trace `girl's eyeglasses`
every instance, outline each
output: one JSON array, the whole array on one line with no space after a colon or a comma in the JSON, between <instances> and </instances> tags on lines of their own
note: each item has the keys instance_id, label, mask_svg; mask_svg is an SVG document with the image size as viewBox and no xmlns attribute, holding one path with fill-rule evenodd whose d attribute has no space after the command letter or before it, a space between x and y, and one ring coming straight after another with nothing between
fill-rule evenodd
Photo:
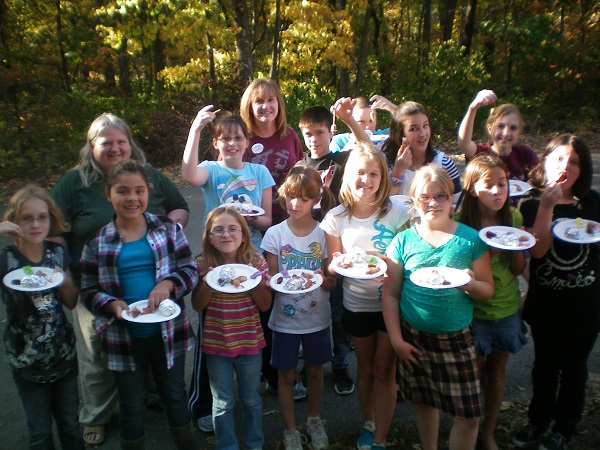
<instances>
[{"instance_id":1,"label":"girl's eyeglasses","mask_svg":"<svg viewBox=\"0 0 600 450\"><path fill-rule=\"evenodd\" d=\"M235 227L223 228L217 227L210 232L211 235L213 235L217 237L222 237L225 233L226 232L231 236L232 236L236 235L242 231L241 228Z\"/></svg>"},{"instance_id":2,"label":"girl's eyeglasses","mask_svg":"<svg viewBox=\"0 0 600 450\"><path fill-rule=\"evenodd\" d=\"M36 220L41 224L44 224L49 222L50 218L50 216L46 214L42 214L42 215L36 217L27 215L20 218L18 220L19 223L25 225L29 225L33 224Z\"/></svg>"},{"instance_id":3,"label":"girl's eyeglasses","mask_svg":"<svg viewBox=\"0 0 600 450\"><path fill-rule=\"evenodd\" d=\"M233 142L235 143L239 143L243 142L246 138L241 136L234 136L236 137L218 138L216 140L226 144L229 143Z\"/></svg>"},{"instance_id":4,"label":"girl's eyeglasses","mask_svg":"<svg viewBox=\"0 0 600 450\"><path fill-rule=\"evenodd\" d=\"M421 203L428 203L433 199L435 199L437 203L442 203L448 200L449 199L449 195L445 193L440 193L433 196L425 195L421 195L417 197L417 200Z\"/></svg>"}]
</instances>

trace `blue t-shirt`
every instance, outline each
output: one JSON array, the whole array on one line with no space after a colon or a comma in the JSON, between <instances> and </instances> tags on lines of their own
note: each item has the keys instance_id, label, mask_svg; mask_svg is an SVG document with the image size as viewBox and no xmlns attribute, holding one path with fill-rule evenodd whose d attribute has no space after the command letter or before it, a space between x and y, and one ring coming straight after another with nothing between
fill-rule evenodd
<instances>
[{"instance_id":1,"label":"blue t-shirt","mask_svg":"<svg viewBox=\"0 0 600 450\"><path fill-rule=\"evenodd\" d=\"M331 153L340 152L346 146L350 139L354 135L351 133L341 133L332 137L329 145L329 149ZM372 136L384 135L388 136L390 128L384 129L376 129ZM371 139L375 142L380 142L380 139Z\"/></svg>"},{"instance_id":2,"label":"blue t-shirt","mask_svg":"<svg viewBox=\"0 0 600 450\"><path fill-rule=\"evenodd\" d=\"M274 179L265 166L246 162L242 169L233 169L226 167L222 161L203 161L200 166L207 170L209 175L207 181L201 188L204 194L205 206L205 220L208 213L215 208L224 203L245 203L261 207L263 190L275 185ZM262 237L261 231L249 224L252 243L259 250Z\"/></svg>"},{"instance_id":3,"label":"blue t-shirt","mask_svg":"<svg viewBox=\"0 0 600 450\"><path fill-rule=\"evenodd\" d=\"M117 265L120 285L123 296L123 300L129 305L140 300L148 299L149 294L155 286L155 273L156 271L154 257L146 236L144 236L136 241L124 242L117 261ZM160 333L160 324L143 324L127 322L127 326L132 337L149 337Z\"/></svg>"},{"instance_id":4,"label":"blue t-shirt","mask_svg":"<svg viewBox=\"0 0 600 450\"><path fill-rule=\"evenodd\" d=\"M415 270L425 267L444 266L459 269L472 269L473 262L480 258L488 248L480 238L477 231L459 222L456 233L444 244L435 248L421 238L415 226L400 233L391 241L386 255L403 265L403 278L400 299L401 314L411 326L421 331L433 334L450 333L464 329L473 321L473 299L459 289L431 289L418 286L410 280L410 276Z\"/></svg>"}]
</instances>

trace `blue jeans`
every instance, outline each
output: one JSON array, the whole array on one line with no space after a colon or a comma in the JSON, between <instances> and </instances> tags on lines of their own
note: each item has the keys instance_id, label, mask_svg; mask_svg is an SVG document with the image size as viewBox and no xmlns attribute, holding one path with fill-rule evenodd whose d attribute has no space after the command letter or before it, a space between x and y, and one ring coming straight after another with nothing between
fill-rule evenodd
<instances>
[{"instance_id":1,"label":"blue jeans","mask_svg":"<svg viewBox=\"0 0 600 450\"><path fill-rule=\"evenodd\" d=\"M231 450L240 448L235 433L233 408L235 404L234 381L234 371L237 376L238 396L242 404L243 420L243 437L244 447L248 449L255 449L263 447L264 439L262 427L262 401L259 390L262 360L260 351L257 355L245 355L232 358L212 355L206 356L208 370L213 399L213 420L215 432L216 448L220 450Z\"/></svg>"},{"instance_id":2,"label":"blue jeans","mask_svg":"<svg viewBox=\"0 0 600 450\"><path fill-rule=\"evenodd\" d=\"M351 339L344 329L342 323L343 309L343 278L341 277L336 280L336 286L330 294L330 302L332 321L332 329L333 351L332 370L346 369L349 365L348 357L351 347Z\"/></svg>"},{"instance_id":3,"label":"blue jeans","mask_svg":"<svg viewBox=\"0 0 600 450\"><path fill-rule=\"evenodd\" d=\"M151 368L158 392L165 409L169 427L181 427L189 423L191 417L187 407L187 399L184 380L185 355L176 356L172 369L168 369L161 335L148 338L132 338L132 352L137 370L121 372L113 371L119 395L120 438L127 441L139 439L144 436L144 414L148 397L147 385L148 369Z\"/></svg>"},{"instance_id":4,"label":"blue jeans","mask_svg":"<svg viewBox=\"0 0 600 450\"><path fill-rule=\"evenodd\" d=\"M39 383L26 381L19 377L13 372L13 377L25 411L29 433L29 450L54 450L52 430L52 423L53 417L56 422L58 434L61 446L64 450L84 450L84 443L80 429L78 418L79 402L77 384L77 371L58 380L48 383Z\"/></svg>"}]
</instances>

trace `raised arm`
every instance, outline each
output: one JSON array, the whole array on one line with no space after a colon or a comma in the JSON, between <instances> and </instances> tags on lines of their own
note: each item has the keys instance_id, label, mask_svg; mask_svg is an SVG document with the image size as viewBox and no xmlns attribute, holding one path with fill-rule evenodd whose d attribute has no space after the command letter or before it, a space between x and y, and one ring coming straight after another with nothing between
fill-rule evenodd
<instances>
[{"instance_id":1,"label":"raised arm","mask_svg":"<svg viewBox=\"0 0 600 450\"><path fill-rule=\"evenodd\" d=\"M377 109L381 109L386 110L392 114L397 110L398 106L393 103L385 97L376 94L371 97L370 100L372 103L372 108Z\"/></svg>"},{"instance_id":2,"label":"raised arm","mask_svg":"<svg viewBox=\"0 0 600 450\"><path fill-rule=\"evenodd\" d=\"M458 147L465 155L468 160L476 154L476 143L472 140L474 123L478 109L482 106L493 104L496 102L497 98L496 94L491 90L486 89L479 92L475 98L471 103L460 125L458 133Z\"/></svg>"},{"instance_id":3,"label":"raised arm","mask_svg":"<svg viewBox=\"0 0 600 450\"><path fill-rule=\"evenodd\" d=\"M559 185L552 183L545 188L541 196L536 216L532 227L527 230L535 236L537 240L536 244L529 251L531 256L535 258L541 258L548 252L552 239L551 227L552 228L554 206L558 203L562 195L562 190Z\"/></svg>"},{"instance_id":4,"label":"raised arm","mask_svg":"<svg viewBox=\"0 0 600 450\"><path fill-rule=\"evenodd\" d=\"M337 99L332 108L335 115L348 125L352 132L354 137L358 141L371 143L371 140L365 131L352 116L352 112L357 100L347 97Z\"/></svg>"},{"instance_id":5,"label":"raised arm","mask_svg":"<svg viewBox=\"0 0 600 450\"><path fill-rule=\"evenodd\" d=\"M198 167L198 148L202 129L209 123L213 121L217 113L212 111L214 105L207 105L199 111L190 128L183 156L181 172L183 180L194 186L201 186L205 184L208 177L208 172L205 168Z\"/></svg>"}]
</instances>

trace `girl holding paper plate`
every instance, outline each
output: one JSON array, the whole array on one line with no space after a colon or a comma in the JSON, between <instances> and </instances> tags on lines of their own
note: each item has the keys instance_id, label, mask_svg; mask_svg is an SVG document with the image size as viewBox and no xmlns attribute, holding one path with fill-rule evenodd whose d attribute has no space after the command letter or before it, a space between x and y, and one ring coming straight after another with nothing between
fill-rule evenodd
<instances>
[{"instance_id":1,"label":"girl holding paper plate","mask_svg":"<svg viewBox=\"0 0 600 450\"><path fill-rule=\"evenodd\" d=\"M532 372L533 394L528 413L529 423L513 436L512 443L523 449L544 437L541 449L565 449L577 431L577 425L582 416L585 399L585 386L588 375L587 362L600 330L600 266L598 242L600 238L597 228L600 221L600 194L592 189L592 162L589 148L579 136L564 134L553 139L542 154L540 163L531 173L531 182L536 188L519 205L526 229L535 234L539 240L531 250L529 289L524 305L523 317L530 326L535 348L535 359Z\"/></svg>"},{"instance_id":2,"label":"girl holding paper plate","mask_svg":"<svg viewBox=\"0 0 600 450\"><path fill-rule=\"evenodd\" d=\"M510 353L517 353L527 341L523 329L520 311L521 295L517 278L525 269L526 263L523 246L519 247L517 239L516 246L503 249L513 251L505 251L494 248L490 250L492 271L494 275L494 294L488 302L474 302L474 310L473 331L480 376L484 383L484 413L485 421L480 433L480 443L485 450L498 450L494 435L505 391L505 369ZM480 154L475 156L466 168L463 193L458 205L463 207L455 216L458 221L477 230L489 227L491 235L501 235L508 227L521 228L523 219L519 210L511 206L508 195L509 189L507 168L498 157L486 154ZM532 235L530 245L536 244ZM516 237L515 230L510 235Z\"/></svg>"},{"instance_id":3,"label":"girl holding paper plate","mask_svg":"<svg viewBox=\"0 0 600 450\"><path fill-rule=\"evenodd\" d=\"M400 393L414 404L418 429L423 450L438 449L439 409L454 417L449 442L450 450L475 449L480 412L480 388L475 349L470 328L473 317L473 302L486 301L492 296L494 286L488 250L474 229L451 219L453 183L445 170L430 164L418 170L411 184L409 194L421 217L420 223L396 235L387 250L388 271L383 283L382 305L385 322L393 348L401 360ZM438 275L421 279L418 272Z\"/></svg>"}]
</instances>

